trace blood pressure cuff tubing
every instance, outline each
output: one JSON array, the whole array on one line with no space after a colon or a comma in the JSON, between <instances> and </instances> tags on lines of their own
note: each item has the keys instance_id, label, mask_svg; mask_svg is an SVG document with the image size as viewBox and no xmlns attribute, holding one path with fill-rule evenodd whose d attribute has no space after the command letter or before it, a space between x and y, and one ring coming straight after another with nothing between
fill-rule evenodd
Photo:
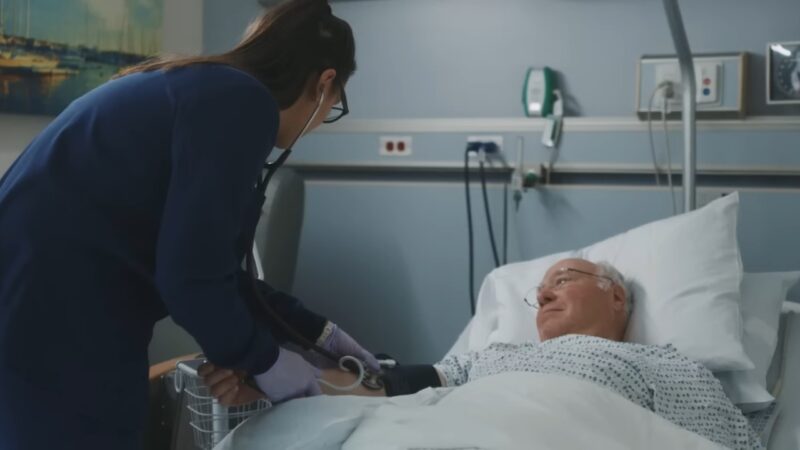
<instances>
[{"instance_id":1,"label":"blood pressure cuff tubing","mask_svg":"<svg viewBox=\"0 0 800 450\"><path fill-rule=\"evenodd\" d=\"M386 394L388 397L394 396L412 394L428 387L440 387L441 383L438 373L432 365L401 365L383 371L382 379L384 383Z\"/></svg>"},{"instance_id":2,"label":"blood pressure cuff tubing","mask_svg":"<svg viewBox=\"0 0 800 450\"><path fill-rule=\"evenodd\" d=\"M305 308L299 300L283 292L276 290L260 279L256 281L257 285L261 293L261 297L265 299L276 313L294 330L311 342L315 342L324 329L327 319ZM238 271L237 276L239 293L245 300L252 314L268 327L272 335L281 343L291 341L290 337L280 324L260 306L260 301L253 291L253 284L251 276L246 271Z\"/></svg>"}]
</instances>

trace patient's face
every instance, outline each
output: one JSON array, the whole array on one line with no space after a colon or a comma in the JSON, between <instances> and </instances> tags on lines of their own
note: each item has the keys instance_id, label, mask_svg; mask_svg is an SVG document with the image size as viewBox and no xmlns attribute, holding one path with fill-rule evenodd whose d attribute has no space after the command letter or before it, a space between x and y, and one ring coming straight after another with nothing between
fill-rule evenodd
<instances>
[{"instance_id":1,"label":"patient's face","mask_svg":"<svg viewBox=\"0 0 800 450\"><path fill-rule=\"evenodd\" d=\"M537 326L541 342L546 340L569 334L584 334L612 339L619 334L620 307L624 309L624 295L620 304L619 292L609 280L590 275L599 273L596 265L588 261L580 259L567 259L558 262L550 268L543 278L537 297L540 306L537 316ZM580 273L576 271L588 272L589 274Z\"/></svg>"}]
</instances>

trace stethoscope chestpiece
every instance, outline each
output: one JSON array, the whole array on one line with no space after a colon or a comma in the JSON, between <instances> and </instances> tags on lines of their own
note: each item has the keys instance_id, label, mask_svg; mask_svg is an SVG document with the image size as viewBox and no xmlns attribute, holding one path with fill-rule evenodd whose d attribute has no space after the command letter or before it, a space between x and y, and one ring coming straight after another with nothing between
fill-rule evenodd
<instances>
[{"instance_id":1,"label":"stethoscope chestpiece","mask_svg":"<svg viewBox=\"0 0 800 450\"><path fill-rule=\"evenodd\" d=\"M375 373L367 369L365 372L364 377L362 381L362 385L369 390L379 390L384 388L385 384L383 378L383 370ZM395 360L391 359L383 359L378 361L381 369L389 369L394 368L397 364Z\"/></svg>"},{"instance_id":2,"label":"stethoscope chestpiece","mask_svg":"<svg viewBox=\"0 0 800 450\"><path fill-rule=\"evenodd\" d=\"M362 386L370 390L378 391L384 388L384 383L382 377L382 372L375 373L369 370L366 370L362 381Z\"/></svg>"}]
</instances>

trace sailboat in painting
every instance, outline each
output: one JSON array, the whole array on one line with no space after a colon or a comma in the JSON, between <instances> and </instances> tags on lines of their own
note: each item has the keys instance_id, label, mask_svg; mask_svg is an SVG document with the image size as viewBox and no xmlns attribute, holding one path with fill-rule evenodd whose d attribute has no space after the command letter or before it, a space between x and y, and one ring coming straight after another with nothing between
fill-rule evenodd
<instances>
[{"instance_id":1,"label":"sailboat in painting","mask_svg":"<svg viewBox=\"0 0 800 450\"><path fill-rule=\"evenodd\" d=\"M4 32L3 25L5 22L4 0L0 0L0 46L0 73L21 74L52 74L58 67L59 61L56 57L24 51L14 47L6 48L6 44L14 43L14 39L6 36ZM27 19L26 32L26 39L29 39L30 29L30 0L27 0L26 7L26 15Z\"/></svg>"},{"instance_id":2,"label":"sailboat in painting","mask_svg":"<svg viewBox=\"0 0 800 450\"><path fill-rule=\"evenodd\" d=\"M6 52L0 51L0 72L5 73L21 73L40 74L51 73L59 66L59 60L29 53L12 51Z\"/></svg>"}]
</instances>

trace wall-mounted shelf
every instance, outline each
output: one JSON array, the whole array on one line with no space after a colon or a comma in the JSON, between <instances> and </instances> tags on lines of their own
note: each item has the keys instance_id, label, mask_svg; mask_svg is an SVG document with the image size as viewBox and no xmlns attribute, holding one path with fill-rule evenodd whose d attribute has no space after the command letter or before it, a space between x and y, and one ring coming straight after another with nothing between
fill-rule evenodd
<instances>
[{"instance_id":1,"label":"wall-mounted shelf","mask_svg":"<svg viewBox=\"0 0 800 450\"><path fill-rule=\"evenodd\" d=\"M320 180L363 181L438 182L451 182L464 183L463 164L452 162L437 162L390 164L382 163L309 163L297 162L286 164L307 179ZM549 178L551 185L655 186L653 165L642 164L565 164L555 164ZM800 189L800 167L765 166L761 167L726 166L704 166L697 169L698 185L704 187L738 187L761 188ZM513 171L511 167L486 167L487 180L494 183L503 183L509 181ZM673 180L680 186L682 171L680 167L673 167ZM541 166L526 166L525 170L534 170L537 174L542 172ZM662 167L662 186L666 186L666 176ZM472 165L473 177L477 177L477 165Z\"/></svg>"}]
</instances>

